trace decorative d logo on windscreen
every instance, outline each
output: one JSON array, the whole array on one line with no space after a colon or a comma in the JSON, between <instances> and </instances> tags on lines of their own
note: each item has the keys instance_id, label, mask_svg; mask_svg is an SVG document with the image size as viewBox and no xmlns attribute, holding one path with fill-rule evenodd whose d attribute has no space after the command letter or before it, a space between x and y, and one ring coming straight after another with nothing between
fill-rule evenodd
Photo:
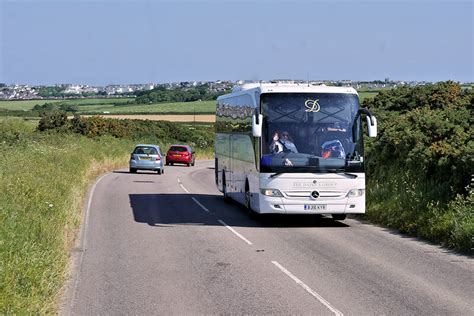
<instances>
[{"instance_id":1,"label":"decorative d logo on windscreen","mask_svg":"<svg viewBox=\"0 0 474 316\"><path fill-rule=\"evenodd\" d=\"M320 110L320 106L318 102L320 100L318 99L315 100L309 99L305 101L305 107L308 108L304 111L309 112L319 112Z\"/></svg>"}]
</instances>

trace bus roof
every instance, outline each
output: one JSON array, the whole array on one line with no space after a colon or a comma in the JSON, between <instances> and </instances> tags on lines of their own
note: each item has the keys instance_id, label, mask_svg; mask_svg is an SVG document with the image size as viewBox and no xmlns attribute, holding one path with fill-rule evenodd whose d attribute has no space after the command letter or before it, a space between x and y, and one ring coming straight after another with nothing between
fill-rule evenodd
<instances>
[{"instance_id":1,"label":"bus roof","mask_svg":"<svg viewBox=\"0 0 474 316\"><path fill-rule=\"evenodd\" d=\"M253 83L247 83L240 86L235 86L231 94L226 95L221 97L233 95L238 95L255 92L264 93L337 93L358 94L354 88L350 87L343 87L327 86L323 84L278 82L257 82Z\"/></svg>"}]
</instances>

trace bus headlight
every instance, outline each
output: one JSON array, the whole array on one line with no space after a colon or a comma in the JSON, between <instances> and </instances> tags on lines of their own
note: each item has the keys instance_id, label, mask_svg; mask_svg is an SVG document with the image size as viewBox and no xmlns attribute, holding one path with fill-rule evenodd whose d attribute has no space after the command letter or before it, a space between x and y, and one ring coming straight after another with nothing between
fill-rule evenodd
<instances>
[{"instance_id":1,"label":"bus headlight","mask_svg":"<svg viewBox=\"0 0 474 316\"><path fill-rule=\"evenodd\" d=\"M348 192L347 197L359 197L364 195L365 191L364 189L353 189Z\"/></svg>"},{"instance_id":2,"label":"bus headlight","mask_svg":"<svg viewBox=\"0 0 474 316\"><path fill-rule=\"evenodd\" d=\"M275 197L283 197L282 193L277 189L261 189L261 193L266 196Z\"/></svg>"}]
</instances>

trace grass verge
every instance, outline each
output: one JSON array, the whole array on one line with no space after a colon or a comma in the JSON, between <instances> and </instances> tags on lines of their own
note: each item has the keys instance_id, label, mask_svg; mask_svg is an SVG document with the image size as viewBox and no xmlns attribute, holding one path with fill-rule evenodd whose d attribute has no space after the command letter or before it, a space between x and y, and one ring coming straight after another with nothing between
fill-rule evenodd
<instances>
[{"instance_id":1,"label":"grass verge","mask_svg":"<svg viewBox=\"0 0 474 316\"><path fill-rule=\"evenodd\" d=\"M0 167L0 189L2 195L0 209L0 314L43 314L56 313L56 303L65 277L69 255L69 249L81 220L83 197L90 182L99 174L125 164L132 144L130 140L120 140L110 137L102 137L95 140L76 135L35 133L33 124L17 120L8 119L1 122L0 153L3 161Z\"/></svg>"}]
</instances>

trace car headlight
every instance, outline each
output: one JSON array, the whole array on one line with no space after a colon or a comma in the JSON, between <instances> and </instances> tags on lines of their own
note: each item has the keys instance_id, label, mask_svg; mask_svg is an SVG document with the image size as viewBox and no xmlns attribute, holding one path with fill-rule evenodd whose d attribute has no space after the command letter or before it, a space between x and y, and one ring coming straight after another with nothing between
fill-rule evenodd
<instances>
[{"instance_id":1,"label":"car headlight","mask_svg":"<svg viewBox=\"0 0 474 316\"><path fill-rule=\"evenodd\" d=\"M365 191L364 189L353 189L348 192L347 197L359 197L364 195Z\"/></svg>"},{"instance_id":2,"label":"car headlight","mask_svg":"<svg viewBox=\"0 0 474 316\"><path fill-rule=\"evenodd\" d=\"M277 189L261 189L261 193L266 196L275 197L283 197L282 193Z\"/></svg>"}]
</instances>

